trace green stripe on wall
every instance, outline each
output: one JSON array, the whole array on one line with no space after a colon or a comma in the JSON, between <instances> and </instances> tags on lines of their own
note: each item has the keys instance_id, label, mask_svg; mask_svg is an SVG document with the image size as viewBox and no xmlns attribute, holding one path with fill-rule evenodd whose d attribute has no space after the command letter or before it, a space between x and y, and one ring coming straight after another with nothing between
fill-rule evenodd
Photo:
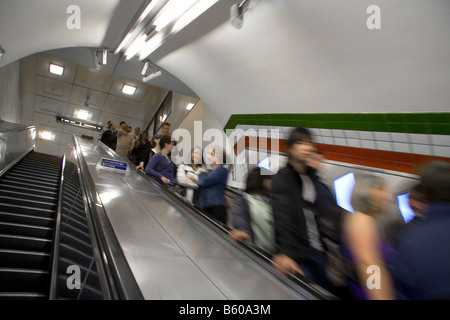
<instances>
[{"instance_id":1,"label":"green stripe on wall","mask_svg":"<svg viewBox=\"0 0 450 320\"><path fill-rule=\"evenodd\" d=\"M329 113L309 114L244 114L232 115L229 120L224 129L233 129L238 125L282 126L285 127L294 127L301 126L311 128L338 129L368 131L413 133L432 134L441 134L450 135L450 113L339 113Z\"/></svg>"}]
</instances>

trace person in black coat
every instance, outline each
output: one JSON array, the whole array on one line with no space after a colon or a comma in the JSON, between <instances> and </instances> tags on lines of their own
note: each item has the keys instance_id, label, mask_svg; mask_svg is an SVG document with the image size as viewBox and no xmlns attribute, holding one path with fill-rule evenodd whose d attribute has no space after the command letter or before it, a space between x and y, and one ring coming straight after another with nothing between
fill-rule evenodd
<instances>
[{"instance_id":1,"label":"person in black coat","mask_svg":"<svg viewBox=\"0 0 450 320\"><path fill-rule=\"evenodd\" d=\"M335 210L336 205L331 193L327 191L326 186L319 182L314 169L305 164L315 151L308 128L298 127L292 131L287 143L289 158L287 166L281 169L272 179L272 186L271 199L274 221L275 238L277 247L272 261L276 269L283 274L301 274L328 290L332 288L325 271L325 265L327 258L321 225L321 215L325 216L331 210Z\"/></svg>"},{"instance_id":2,"label":"person in black coat","mask_svg":"<svg viewBox=\"0 0 450 320\"><path fill-rule=\"evenodd\" d=\"M115 126L113 122L111 121L109 121L109 129L104 132L100 140L107 146L113 150L115 150L117 142L117 131L115 130Z\"/></svg>"}]
</instances>

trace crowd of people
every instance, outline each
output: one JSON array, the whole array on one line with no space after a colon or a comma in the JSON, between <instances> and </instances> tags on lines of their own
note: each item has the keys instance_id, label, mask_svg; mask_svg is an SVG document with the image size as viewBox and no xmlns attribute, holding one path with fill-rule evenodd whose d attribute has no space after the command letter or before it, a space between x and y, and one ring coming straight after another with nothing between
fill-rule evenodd
<instances>
[{"instance_id":1,"label":"crowd of people","mask_svg":"<svg viewBox=\"0 0 450 320\"><path fill-rule=\"evenodd\" d=\"M146 133L141 133L137 127L134 136L126 123L120 123L120 130L116 133L112 121L100 140L121 155L129 158L143 171L176 192L218 222L229 227L229 238L234 241L247 241L253 244L271 259L273 267L283 275L305 277L341 298L363 300L420 299L450 299L450 162L436 161L423 166L418 184L411 188L409 202L416 215L411 222L393 227L393 235L388 240L380 230L378 217L386 212L393 195L389 193L386 182L378 175L367 173L357 173L351 199L354 214L338 206L331 190L322 182L319 173L322 156L315 147L309 129L301 127L293 129L287 142L288 164L273 175L258 167L249 171L245 190L234 198L231 209L225 195L229 170L224 164L226 157L223 149L216 147L210 149L206 158L202 160L202 148L194 147L191 152L191 163L174 166L170 155L176 143L171 138L169 124L164 124L162 135L156 135L149 141Z\"/></svg>"}]
</instances>

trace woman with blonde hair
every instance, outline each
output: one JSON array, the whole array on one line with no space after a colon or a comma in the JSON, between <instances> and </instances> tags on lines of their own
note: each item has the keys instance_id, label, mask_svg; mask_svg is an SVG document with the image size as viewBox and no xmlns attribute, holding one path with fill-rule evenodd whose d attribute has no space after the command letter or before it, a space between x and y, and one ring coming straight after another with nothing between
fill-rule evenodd
<instances>
[{"instance_id":1,"label":"woman with blonde hair","mask_svg":"<svg viewBox=\"0 0 450 320\"><path fill-rule=\"evenodd\" d=\"M342 238L341 249L345 262L350 293L354 299L363 300L389 300L395 298L392 278L387 268L387 264L394 254L393 250L381 236L376 216L382 214L386 209L391 195L387 192L385 183L381 177L365 173L355 174L355 183L351 197L351 203L354 210L354 214L349 214L345 217L342 228Z\"/></svg>"}]
</instances>

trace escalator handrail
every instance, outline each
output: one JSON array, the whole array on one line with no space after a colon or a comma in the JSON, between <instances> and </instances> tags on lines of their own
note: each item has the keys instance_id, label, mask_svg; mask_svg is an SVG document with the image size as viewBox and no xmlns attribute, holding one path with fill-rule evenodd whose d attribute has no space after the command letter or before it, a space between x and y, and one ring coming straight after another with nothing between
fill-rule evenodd
<instances>
[{"instance_id":1,"label":"escalator handrail","mask_svg":"<svg viewBox=\"0 0 450 320\"><path fill-rule=\"evenodd\" d=\"M61 220L62 210L62 206L64 186L64 175L66 163L66 156L64 153L62 160L62 164L59 189L58 198L57 210L55 220L55 229L53 242L52 255L51 254L52 260L50 274L51 276L49 294L49 300L55 300L56 298L57 283L58 269L59 251L60 233Z\"/></svg>"},{"instance_id":2,"label":"escalator handrail","mask_svg":"<svg viewBox=\"0 0 450 320\"><path fill-rule=\"evenodd\" d=\"M35 126L33 125L28 125L30 126L26 126L15 128L14 128L3 130L0 131L0 135L2 136L14 134L14 133L22 131L27 131L31 129L35 129ZM5 121L1 120L0 119L0 123Z\"/></svg>"},{"instance_id":3,"label":"escalator handrail","mask_svg":"<svg viewBox=\"0 0 450 320\"><path fill-rule=\"evenodd\" d=\"M94 182L89 172L88 166L75 135L74 138L74 147L77 157L80 176L81 187L88 207L87 217L91 222L96 235L101 265L97 266L103 269L106 277L104 278L110 294L110 299L137 300L143 300L144 298L123 252L102 204Z\"/></svg>"},{"instance_id":4,"label":"escalator handrail","mask_svg":"<svg viewBox=\"0 0 450 320\"><path fill-rule=\"evenodd\" d=\"M15 165L20 161L28 154L35 149L34 148L33 146L18 156L17 158L7 165L7 166L0 170L0 178L7 172ZM0 131L0 136L4 137L7 136L23 131L27 131L31 129L35 129L35 125L31 125L29 126L25 126L17 128L8 129ZM0 123L5 122L4 120L0 120Z\"/></svg>"},{"instance_id":5,"label":"escalator handrail","mask_svg":"<svg viewBox=\"0 0 450 320\"><path fill-rule=\"evenodd\" d=\"M289 274L289 277L284 277L272 267L272 262L268 253L264 253L262 250L252 243L245 240L239 242L238 245L242 252L248 253L247 255L285 284L297 291L299 287L318 299L325 300L337 300L338 298L329 292L302 275L296 274ZM199 219L203 221L207 221L206 225L212 230L228 238L231 228L225 226L206 215L202 210L194 206L184 198L176 195L173 191L163 186L152 177L146 174L143 170L139 170L138 174L150 182L159 190L170 197L174 202L179 204L185 209Z\"/></svg>"}]
</instances>

